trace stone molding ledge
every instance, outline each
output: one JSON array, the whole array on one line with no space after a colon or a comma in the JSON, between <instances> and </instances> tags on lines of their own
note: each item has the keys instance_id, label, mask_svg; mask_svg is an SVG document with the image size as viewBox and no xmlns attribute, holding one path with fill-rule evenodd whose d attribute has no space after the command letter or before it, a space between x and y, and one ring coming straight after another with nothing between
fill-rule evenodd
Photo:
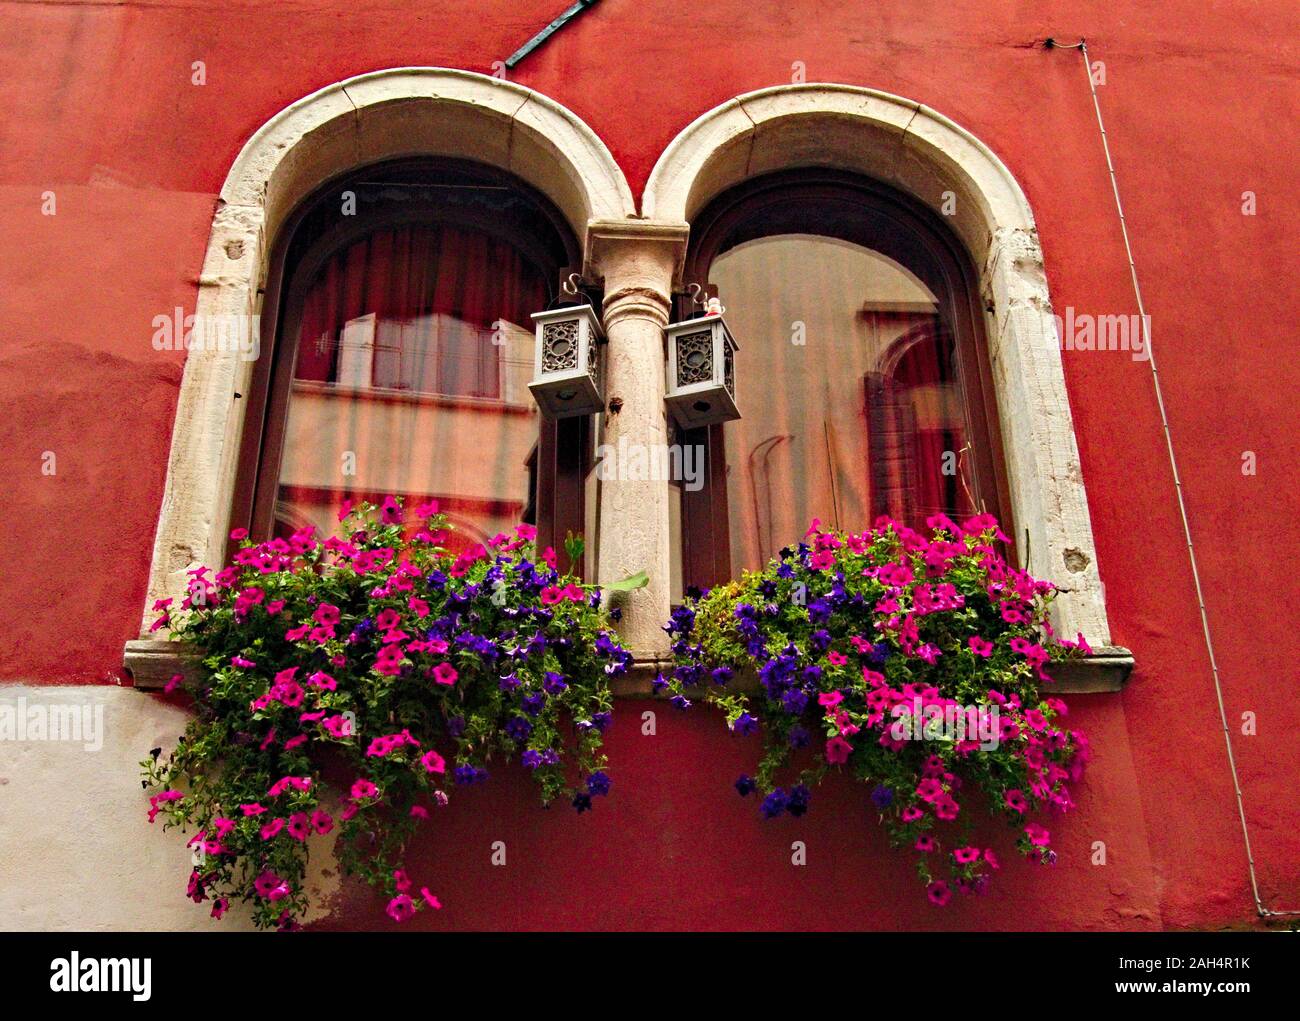
<instances>
[{"instance_id":1,"label":"stone molding ledge","mask_svg":"<svg viewBox=\"0 0 1300 1021\"><path fill-rule=\"evenodd\" d=\"M1081 694L1122 691L1135 664L1132 654L1126 648L1111 646L1097 650L1087 659L1057 664L1051 671L1055 681L1047 687L1052 694ZM123 666L134 687L143 691L161 690L173 675L180 673L188 678L195 676L196 666L186 657L193 647L185 643L153 639L138 639L126 643ZM652 688L653 679L659 672L671 669L671 663L659 660L638 661L626 676L614 679L612 687L617 698L657 698ZM752 679L749 684L739 683L739 690L755 689L757 685Z\"/></svg>"}]
</instances>

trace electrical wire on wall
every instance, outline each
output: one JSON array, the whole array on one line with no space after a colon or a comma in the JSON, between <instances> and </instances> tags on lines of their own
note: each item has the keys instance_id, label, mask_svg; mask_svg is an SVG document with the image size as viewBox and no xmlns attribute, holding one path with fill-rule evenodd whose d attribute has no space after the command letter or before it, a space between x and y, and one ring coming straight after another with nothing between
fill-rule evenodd
<instances>
[{"instance_id":1,"label":"electrical wire on wall","mask_svg":"<svg viewBox=\"0 0 1300 1021\"><path fill-rule=\"evenodd\" d=\"M1175 489L1203 631L1204 643L1208 654L1247 857L1252 894L1258 914L1263 917L1300 915L1300 909L1268 909L1261 899L1240 781L1230 732L1220 676L1181 479L1151 338L1149 319L1146 314L1116 176L1092 71L1085 38L1074 44L1062 44L1050 38L1044 42L1048 49L1078 49L1081 53L1099 129L1140 318L1145 346Z\"/></svg>"}]
</instances>

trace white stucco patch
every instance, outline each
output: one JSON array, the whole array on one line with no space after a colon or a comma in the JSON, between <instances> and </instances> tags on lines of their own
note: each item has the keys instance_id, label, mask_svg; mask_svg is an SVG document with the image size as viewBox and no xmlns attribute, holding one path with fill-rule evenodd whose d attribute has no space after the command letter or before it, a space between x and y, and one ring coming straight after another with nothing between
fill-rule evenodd
<instances>
[{"instance_id":1,"label":"white stucco patch","mask_svg":"<svg viewBox=\"0 0 1300 1021\"><path fill-rule=\"evenodd\" d=\"M0 740L0 930L196 930L250 927L236 907L219 923L210 918L211 903L194 904L184 896L191 866L185 835L147 822L148 796L141 787L139 763L152 747L170 748L185 728L186 713L130 688L103 686L38 687L4 684L0 689L0 706L25 700L25 708L71 707L103 720L102 747L88 751L85 740Z\"/></svg>"}]
</instances>

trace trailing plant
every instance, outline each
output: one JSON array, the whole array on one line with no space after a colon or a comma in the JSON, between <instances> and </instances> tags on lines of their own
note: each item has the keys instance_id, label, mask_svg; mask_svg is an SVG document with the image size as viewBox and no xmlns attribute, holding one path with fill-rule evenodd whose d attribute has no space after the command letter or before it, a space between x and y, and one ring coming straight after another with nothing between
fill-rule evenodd
<instances>
[{"instance_id":1,"label":"trailing plant","mask_svg":"<svg viewBox=\"0 0 1300 1021\"><path fill-rule=\"evenodd\" d=\"M676 666L655 682L683 710L700 697L724 710L728 728L739 735L764 730L766 750L754 773L735 782L742 797L759 791L762 816L803 815L814 787L830 770L846 770L871 788L870 801L894 844L918 851L917 871L933 903L946 904L954 891L983 892L999 860L971 837L971 812L962 812L973 789L1019 830L1018 849L1037 862L1054 863L1049 831L1032 817L1045 806L1064 811L1072 806L1068 785L1079 779L1089 753L1085 736L1062 725L1068 709L1060 699L1044 695L1049 660L1089 654L1083 635L1073 641L1056 638L1047 614L1055 587L1007 564L999 545L1008 541L991 515L978 515L960 525L941 515L928 519L929 537L884 517L861 534L821 530L816 520L801 543L784 549L762 570L687 599L667 624ZM760 691L751 696L732 680L755 673Z\"/></svg>"},{"instance_id":2,"label":"trailing plant","mask_svg":"<svg viewBox=\"0 0 1300 1021\"><path fill-rule=\"evenodd\" d=\"M171 755L155 749L142 765L150 800L149 820L191 829L197 864L189 876L188 895L197 902L211 898L218 919L235 899L249 902L257 925L293 928L309 903L304 886L309 847L316 837L335 832L335 851L343 868L385 892L388 914L399 921L440 902L426 885L418 889L403 867L403 855L420 821L448 802L450 788L483 783L495 758L517 757L536 779L543 803L566 797L580 813L611 788L601 738L612 717L609 679L625 671L632 660L611 632L599 591L557 571L553 550L535 555L535 530L525 524L454 556L445 547L445 523L434 502L417 507L410 526L399 500L389 497L380 505L343 506L340 535L322 540L311 526L286 537L253 544L242 529L231 534L241 544L230 565L210 577L206 566L190 571L189 593L180 608L160 599L157 625L203 650L189 681L177 674L168 688L183 686L193 698L195 714Z\"/></svg>"}]
</instances>

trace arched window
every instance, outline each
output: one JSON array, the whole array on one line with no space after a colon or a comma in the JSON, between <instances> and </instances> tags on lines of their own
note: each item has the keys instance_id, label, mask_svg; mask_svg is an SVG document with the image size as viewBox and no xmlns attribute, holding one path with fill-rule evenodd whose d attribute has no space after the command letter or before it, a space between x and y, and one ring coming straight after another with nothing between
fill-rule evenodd
<instances>
[{"instance_id":1,"label":"arched window","mask_svg":"<svg viewBox=\"0 0 1300 1021\"><path fill-rule=\"evenodd\" d=\"M536 523L543 543L561 548L566 531L585 532L583 486L590 458L587 420L541 421L527 386L532 373L533 330L530 315L551 304L565 269L579 263L578 248L560 215L537 192L500 171L462 161L424 161L381 164L330 184L299 211L273 264L263 334L274 339L272 356L255 373L235 509L256 536L284 532L311 524L328 534L342 501L402 494L412 503L435 499L453 526L447 542L453 549L479 543L521 521Z\"/></svg>"},{"instance_id":2,"label":"arched window","mask_svg":"<svg viewBox=\"0 0 1300 1021\"><path fill-rule=\"evenodd\" d=\"M705 284L721 298L729 325L741 344L735 371L740 420L679 435L679 442L707 448L706 485L681 490L682 583L708 586L759 566L781 548L800 539L812 518L846 529L863 529L882 513L918 527L932 514L967 515L983 509L1006 519L1007 510L992 387L973 281L964 254L934 214L882 185L850 175L814 170L778 174L748 182L713 201L695 221L685 280ZM684 300L678 314L691 313Z\"/></svg>"}]
</instances>

